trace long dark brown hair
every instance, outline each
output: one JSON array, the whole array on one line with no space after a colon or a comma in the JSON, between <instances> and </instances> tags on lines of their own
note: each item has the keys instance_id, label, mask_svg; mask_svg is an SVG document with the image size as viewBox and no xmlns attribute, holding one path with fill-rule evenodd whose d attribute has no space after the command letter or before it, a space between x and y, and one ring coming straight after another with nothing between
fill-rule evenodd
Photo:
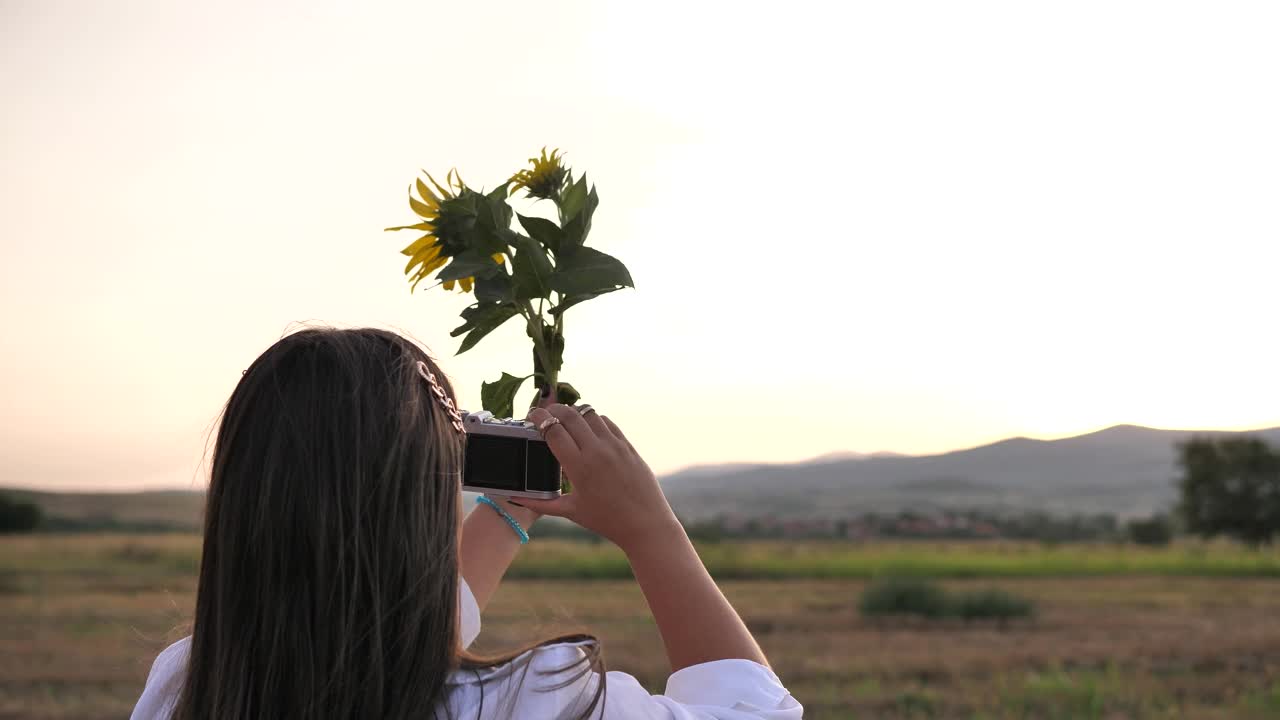
<instances>
[{"instance_id":1,"label":"long dark brown hair","mask_svg":"<svg viewBox=\"0 0 1280 720\"><path fill-rule=\"evenodd\" d=\"M452 396L452 388L434 361L418 346L393 332L310 328L281 338L249 367L229 399L217 435L206 507L205 531L188 670L173 717L178 720L272 718L417 718L445 708L446 677L453 671L475 671L510 663L535 645L502 656L478 657L461 650L458 622L461 440L416 367L424 361ZM579 673L603 670L598 643L590 642ZM593 713L605 690L603 673L583 717ZM591 640L588 636L568 636L544 642Z\"/></svg>"}]
</instances>

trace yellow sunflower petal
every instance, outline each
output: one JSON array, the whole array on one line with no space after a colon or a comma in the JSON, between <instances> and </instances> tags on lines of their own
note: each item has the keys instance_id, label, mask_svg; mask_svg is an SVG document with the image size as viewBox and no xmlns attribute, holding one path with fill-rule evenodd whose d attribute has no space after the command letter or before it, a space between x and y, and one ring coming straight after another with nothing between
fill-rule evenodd
<instances>
[{"instance_id":1,"label":"yellow sunflower petal","mask_svg":"<svg viewBox=\"0 0 1280 720\"><path fill-rule=\"evenodd\" d=\"M407 275L413 267L421 263L427 263L436 259L440 251L439 246L433 246L424 249L414 254L409 261L404 271Z\"/></svg>"},{"instance_id":2,"label":"yellow sunflower petal","mask_svg":"<svg viewBox=\"0 0 1280 720\"><path fill-rule=\"evenodd\" d=\"M427 220L433 220L437 218L437 213L434 209L410 196L409 201L411 207L414 213Z\"/></svg>"},{"instance_id":3,"label":"yellow sunflower petal","mask_svg":"<svg viewBox=\"0 0 1280 720\"><path fill-rule=\"evenodd\" d=\"M452 194L438 183L430 174L423 170L424 173L440 193L442 199L449 199L454 198Z\"/></svg>"},{"instance_id":4,"label":"yellow sunflower petal","mask_svg":"<svg viewBox=\"0 0 1280 720\"><path fill-rule=\"evenodd\" d=\"M442 267L448 262L448 258L444 256L437 256L423 264L423 270L424 274L429 274Z\"/></svg>"},{"instance_id":5,"label":"yellow sunflower petal","mask_svg":"<svg viewBox=\"0 0 1280 720\"><path fill-rule=\"evenodd\" d=\"M494 253L492 257L496 263L500 265L504 264L505 258L504 254L498 253Z\"/></svg>"},{"instance_id":6,"label":"yellow sunflower petal","mask_svg":"<svg viewBox=\"0 0 1280 720\"><path fill-rule=\"evenodd\" d=\"M434 230L434 226L424 222L413 225L384 228L384 231L396 231L408 229L412 229L430 232Z\"/></svg>"},{"instance_id":7,"label":"yellow sunflower petal","mask_svg":"<svg viewBox=\"0 0 1280 720\"><path fill-rule=\"evenodd\" d=\"M416 186L425 204L434 209L438 209L439 199L420 179L415 179Z\"/></svg>"},{"instance_id":8,"label":"yellow sunflower petal","mask_svg":"<svg viewBox=\"0 0 1280 720\"><path fill-rule=\"evenodd\" d=\"M412 243L401 251L403 255L412 256L417 254L434 243L436 239L434 235L425 235Z\"/></svg>"},{"instance_id":9,"label":"yellow sunflower petal","mask_svg":"<svg viewBox=\"0 0 1280 720\"><path fill-rule=\"evenodd\" d=\"M433 272L444 264L445 258L437 258L428 262L419 269L413 280L411 291L415 289L420 282L430 276Z\"/></svg>"}]
</instances>

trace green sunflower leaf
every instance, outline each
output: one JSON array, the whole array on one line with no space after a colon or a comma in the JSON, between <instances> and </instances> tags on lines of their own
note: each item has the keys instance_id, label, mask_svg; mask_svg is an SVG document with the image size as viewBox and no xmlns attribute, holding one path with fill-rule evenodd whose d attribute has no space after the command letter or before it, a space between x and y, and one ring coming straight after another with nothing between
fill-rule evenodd
<instances>
[{"instance_id":1,"label":"green sunflower leaf","mask_svg":"<svg viewBox=\"0 0 1280 720\"><path fill-rule=\"evenodd\" d=\"M557 402L561 404L572 405L576 404L579 399L581 399L581 394L570 384L566 382L559 382L557 385Z\"/></svg>"},{"instance_id":2,"label":"green sunflower leaf","mask_svg":"<svg viewBox=\"0 0 1280 720\"><path fill-rule=\"evenodd\" d=\"M557 268L550 278L550 285L553 290L567 296L605 293L623 287L634 287L633 280L624 264L612 256L589 247L578 247L567 257L561 259Z\"/></svg>"},{"instance_id":3,"label":"green sunflower leaf","mask_svg":"<svg viewBox=\"0 0 1280 720\"><path fill-rule=\"evenodd\" d=\"M560 196L559 205L561 216L566 223L574 218L584 207L588 198L588 188L585 174L575 182L567 186Z\"/></svg>"},{"instance_id":4,"label":"green sunflower leaf","mask_svg":"<svg viewBox=\"0 0 1280 720\"><path fill-rule=\"evenodd\" d=\"M517 215L518 220L529 236L547 248L554 254L559 253L563 235L562 230L552 221L542 218Z\"/></svg>"},{"instance_id":5,"label":"green sunflower leaf","mask_svg":"<svg viewBox=\"0 0 1280 720\"><path fill-rule=\"evenodd\" d=\"M501 418L507 418L513 415L514 398L520 387L529 376L517 377L504 372L497 381L482 383L481 394L482 408Z\"/></svg>"},{"instance_id":6,"label":"green sunflower leaf","mask_svg":"<svg viewBox=\"0 0 1280 720\"><path fill-rule=\"evenodd\" d=\"M488 334L499 327L518 312L514 305L508 304L489 303L470 306L461 313L465 323L449 333L454 337L467 333L459 349L456 354L461 354L470 349Z\"/></svg>"},{"instance_id":7,"label":"green sunflower leaf","mask_svg":"<svg viewBox=\"0 0 1280 720\"><path fill-rule=\"evenodd\" d=\"M473 234L470 239L469 246L477 250L490 254L506 252L513 242L515 233L510 229L513 212L509 205L502 199L491 196L478 196L478 211Z\"/></svg>"},{"instance_id":8,"label":"green sunflower leaf","mask_svg":"<svg viewBox=\"0 0 1280 720\"><path fill-rule=\"evenodd\" d=\"M471 242L471 247L488 255L497 254L505 254L515 242L516 233L508 228L504 228L493 230L478 227Z\"/></svg>"},{"instance_id":9,"label":"green sunflower leaf","mask_svg":"<svg viewBox=\"0 0 1280 720\"><path fill-rule=\"evenodd\" d=\"M501 270L501 266L497 264L489 254L475 250L467 250L453 257L452 262L443 269L435 278L440 281L455 280L466 277L488 277Z\"/></svg>"},{"instance_id":10,"label":"green sunflower leaf","mask_svg":"<svg viewBox=\"0 0 1280 720\"><path fill-rule=\"evenodd\" d=\"M531 238L516 234L517 251L514 257L513 268L513 286L515 298L523 300L549 297L550 293L549 280L553 270L541 244Z\"/></svg>"},{"instance_id":11,"label":"green sunflower leaf","mask_svg":"<svg viewBox=\"0 0 1280 720\"><path fill-rule=\"evenodd\" d=\"M565 224L563 231L566 253L572 248L584 245L590 230L593 214L599 203L599 199L595 188L592 187L580 212Z\"/></svg>"},{"instance_id":12,"label":"green sunflower leaf","mask_svg":"<svg viewBox=\"0 0 1280 720\"><path fill-rule=\"evenodd\" d=\"M478 277L475 282L474 290L477 301L484 303L510 303L514 298L511 276L504 272L499 272L487 277Z\"/></svg>"},{"instance_id":13,"label":"green sunflower leaf","mask_svg":"<svg viewBox=\"0 0 1280 720\"><path fill-rule=\"evenodd\" d=\"M564 296L559 304L549 309L549 312L554 316L558 316L573 306L619 289L619 286L611 289L595 292Z\"/></svg>"},{"instance_id":14,"label":"green sunflower leaf","mask_svg":"<svg viewBox=\"0 0 1280 720\"><path fill-rule=\"evenodd\" d=\"M486 317L495 313L500 309L509 310L514 313L519 311L514 305L508 304L504 305L496 303L478 303L461 310L460 316L464 320L464 324L451 331L451 336L455 337L469 330Z\"/></svg>"},{"instance_id":15,"label":"green sunflower leaf","mask_svg":"<svg viewBox=\"0 0 1280 720\"><path fill-rule=\"evenodd\" d=\"M505 201L509 193L508 189L510 184L510 180L500 185L488 193L487 197L493 200Z\"/></svg>"},{"instance_id":16,"label":"green sunflower leaf","mask_svg":"<svg viewBox=\"0 0 1280 720\"><path fill-rule=\"evenodd\" d=\"M496 230L509 229L513 213L511 207L502 199L489 196L479 196L478 205L478 224L484 228Z\"/></svg>"}]
</instances>

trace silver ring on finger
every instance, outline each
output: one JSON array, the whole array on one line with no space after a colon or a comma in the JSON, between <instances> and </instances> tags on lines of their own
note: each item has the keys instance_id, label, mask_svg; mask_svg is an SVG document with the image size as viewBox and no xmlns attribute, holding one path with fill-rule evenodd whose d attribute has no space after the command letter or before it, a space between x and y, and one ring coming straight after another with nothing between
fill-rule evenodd
<instances>
[{"instance_id":1,"label":"silver ring on finger","mask_svg":"<svg viewBox=\"0 0 1280 720\"><path fill-rule=\"evenodd\" d=\"M577 410L580 415L585 417L589 413L596 412L592 406L588 404L583 404L576 407Z\"/></svg>"},{"instance_id":2,"label":"silver ring on finger","mask_svg":"<svg viewBox=\"0 0 1280 720\"><path fill-rule=\"evenodd\" d=\"M537 425L537 431L544 437L550 428L561 423L560 419L554 416L551 416L541 422Z\"/></svg>"}]
</instances>

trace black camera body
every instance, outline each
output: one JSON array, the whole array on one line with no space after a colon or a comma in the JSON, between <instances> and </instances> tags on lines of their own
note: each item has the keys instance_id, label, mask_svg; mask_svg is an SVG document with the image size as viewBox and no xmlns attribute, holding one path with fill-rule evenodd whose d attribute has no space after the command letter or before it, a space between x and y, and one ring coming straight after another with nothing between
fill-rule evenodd
<instances>
[{"instance_id":1,"label":"black camera body","mask_svg":"<svg viewBox=\"0 0 1280 720\"><path fill-rule=\"evenodd\" d=\"M533 424L527 421L508 418L497 418L487 411L464 413L464 428L466 433L463 478L463 490L487 494L552 500L561 494L561 466Z\"/></svg>"}]
</instances>

